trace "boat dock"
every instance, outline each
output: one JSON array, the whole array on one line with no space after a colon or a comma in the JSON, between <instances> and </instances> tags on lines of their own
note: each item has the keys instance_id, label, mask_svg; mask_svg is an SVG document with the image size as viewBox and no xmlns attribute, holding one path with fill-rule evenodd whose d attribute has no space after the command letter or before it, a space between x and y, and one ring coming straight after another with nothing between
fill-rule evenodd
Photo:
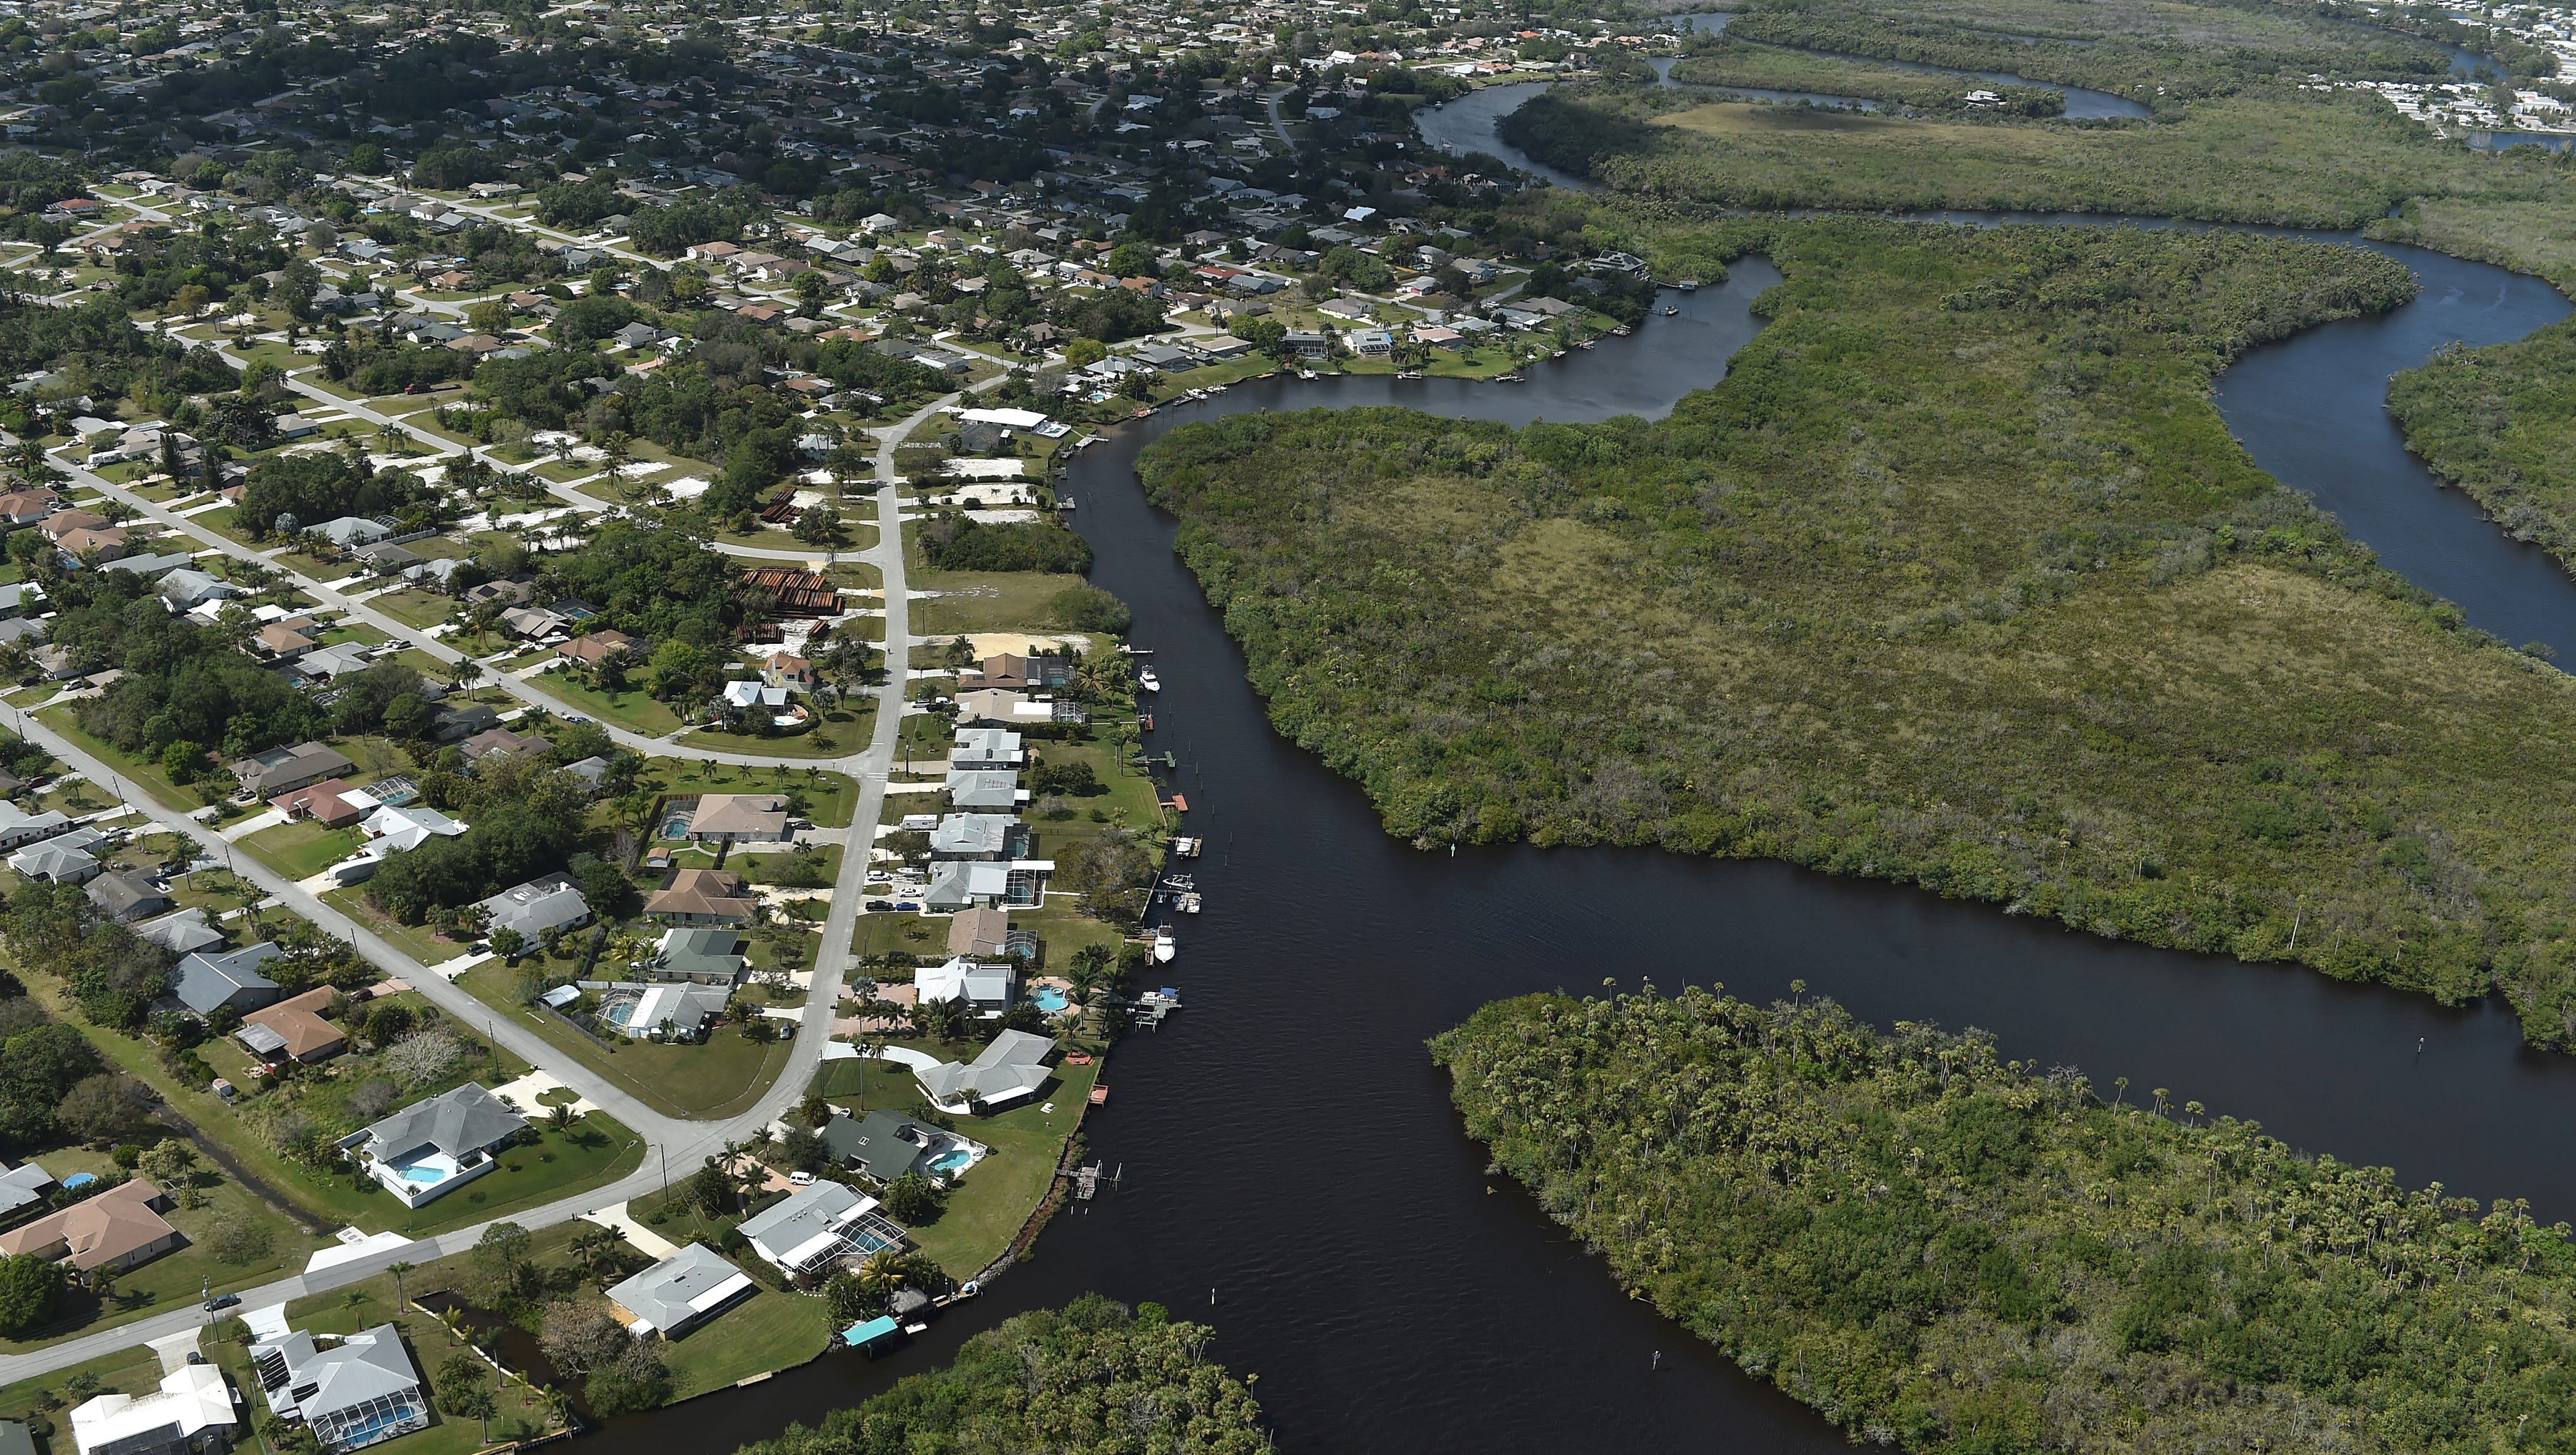
<instances>
[{"instance_id":1,"label":"boat dock","mask_svg":"<svg viewBox=\"0 0 2576 1455\"><path fill-rule=\"evenodd\" d=\"M1104 1173L1104 1164L1094 1163L1079 1169L1071 1174L1076 1184L1075 1196L1077 1200L1088 1201L1093 1199L1101 1183L1106 1182L1113 1187L1118 1186L1123 1175L1123 1163L1116 1173Z\"/></svg>"}]
</instances>

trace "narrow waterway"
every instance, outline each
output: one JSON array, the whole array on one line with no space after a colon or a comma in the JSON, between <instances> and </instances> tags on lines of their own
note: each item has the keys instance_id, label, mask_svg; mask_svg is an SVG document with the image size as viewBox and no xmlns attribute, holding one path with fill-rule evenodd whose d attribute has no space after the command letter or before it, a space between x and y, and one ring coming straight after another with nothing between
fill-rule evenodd
<instances>
[{"instance_id":1,"label":"narrow waterway","mask_svg":"<svg viewBox=\"0 0 2576 1455\"><path fill-rule=\"evenodd\" d=\"M718 1452L867 1396L1010 1312L1097 1290L1213 1322L1219 1357L1251 1374L1288 1451L1700 1450L1821 1452L1846 1448L1835 1431L1617 1291L1600 1268L1511 1185L1487 1176L1423 1053L1423 1041L1497 995L1638 981L1717 983L1767 999L1798 979L1874 1020L1925 1019L1992 1030L2008 1055L2068 1064L2257 1119L2286 1140L2479 1196L2527 1196L2544 1220L2576 1215L2576 1060L2524 1050L2509 1014L2332 982L2312 972L2145 949L1884 885L1644 852L1515 848L1426 856L1388 839L1359 790L1272 733L1236 650L1170 548L1175 522L1146 506L1131 467L1142 446L1173 425L1245 410L1392 404L1516 423L1665 414L1681 393L1712 384L1757 325L1748 306L1778 275L1756 258L1626 338L1537 367L1516 387L1380 377L1264 381L1118 429L1078 457L1066 486L1098 557L1093 579L1128 601L1164 684L1152 746L1172 751L1208 852L1195 871L1209 910L1180 927L1182 955L1166 974L1188 1009L1119 1049L1086 1136L1124 1182L1053 1225L1031 1263L882 1363L835 1355L745 1391L611 1424L620 1449ZM2424 297L2391 315L2317 330L2255 352L2222 379L2220 408L2256 458L2336 511L2394 565L2502 634L2576 646L2576 586L2434 486L2384 426L2384 378L2444 342L2509 339L2567 312L2554 292L2496 269L2396 249L2427 281ZM1468 146L1514 160L1487 129Z\"/></svg>"}]
</instances>

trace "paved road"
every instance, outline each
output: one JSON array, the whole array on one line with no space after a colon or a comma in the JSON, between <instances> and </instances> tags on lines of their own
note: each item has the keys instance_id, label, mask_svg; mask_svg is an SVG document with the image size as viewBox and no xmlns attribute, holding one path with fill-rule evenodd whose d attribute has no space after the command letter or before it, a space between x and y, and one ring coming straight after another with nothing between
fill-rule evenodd
<instances>
[{"instance_id":1,"label":"paved road","mask_svg":"<svg viewBox=\"0 0 2576 1455\"><path fill-rule=\"evenodd\" d=\"M860 785L851 850L846 852L815 963L812 987L787 1067L753 1109L718 1122L683 1119L659 1113L545 1042L530 1027L489 1007L268 867L239 855L236 866L287 907L349 941L363 957L547 1072L631 1127L645 1144L645 1167L619 1182L507 1217L522 1227L540 1228L655 1192L731 1143L752 1140L801 1098L822 1058L845 975L870 858L857 834L873 834L899 736L908 664L907 597L893 450L909 431L960 396L950 394L884 431L875 461L880 538L865 556L882 572L887 620L886 665L871 742L865 752L829 765L851 773ZM212 1321L193 1305L68 1340L28 1354L0 1357L0 1384L35 1377ZM205 837L205 826L160 804L115 771L23 713L13 713L25 734L124 799L156 824ZM371 1259L242 1291L243 1307L259 1307L345 1286L377 1273L387 1259ZM64 465L75 479L135 507L141 513L240 558L277 566L261 553L190 522L77 466ZM460 655L310 579L288 571L299 587L320 600L451 661ZM403 1256L416 1264L465 1250L490 1226L488 1221L417 1244ZM612 729L619 740L646 751L763 764L773 759L692 750Z\"/></svg>"}]
</instances>

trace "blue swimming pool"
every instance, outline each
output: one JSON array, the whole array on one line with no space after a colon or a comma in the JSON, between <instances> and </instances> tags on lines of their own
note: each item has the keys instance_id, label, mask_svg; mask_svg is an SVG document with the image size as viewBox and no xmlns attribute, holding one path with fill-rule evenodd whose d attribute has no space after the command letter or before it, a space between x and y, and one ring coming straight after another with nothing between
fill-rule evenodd
<instances>
[{"instance_id":1,"label":"blue swimming pool","mask_svg":"<svg viewBox=\"0 0 2576 1455\"><path fill-rule=\"evenodd\" d=\"M1063 991L1052 987L1038 987L1031 992L1031 1002L1041 1011L1051 1014L1061 1012L1068 1007L1069 1002Z\"/></svg>"},{"instance_id":2,"label":"blue swimming pool","mask_svg":"<svg viewBox=\"0 0 2576 1455\"><path fill-rule=\"evenodd\" d=\"M445 1180L448 1174L439 1168L423 1166L411 1166L401 1169L401 1176L404 1181L423 1185L434 1184Z\"/></svg>"},{"instance_id":3,"label":"blue swimming pool","mask_svg":"<svg viewBox=\"0 0 2576 1455\"><path fill-rule=\"evenodd\" d=\"M76 1189L87 1186L97 1180L95 1175L87 1173L74 1173L62 1179L62 1186L66 1189Z\"/></svg>"},{"instance_id":4,"label":"blue swimming pool","mask_svg":"<svg viewBox=\"0 0 2576 1455\"><path fill-rule=\"evenodd\" d=\"M972 1162L973 1158L971 1153L964 1150L956 1150L936 1159L932 1165L935 1170L945 1173L951 1173L962 1170Z\"/></svg>"}]
</instances>

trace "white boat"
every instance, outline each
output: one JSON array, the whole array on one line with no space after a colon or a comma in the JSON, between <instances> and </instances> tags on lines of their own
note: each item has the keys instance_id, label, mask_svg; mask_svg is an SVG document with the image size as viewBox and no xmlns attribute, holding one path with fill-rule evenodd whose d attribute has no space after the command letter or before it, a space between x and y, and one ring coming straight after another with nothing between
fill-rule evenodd
<instances>
[{"instance_id":1,"label":"white boat","mask_svg":"<svg viewBox=\"0 0 2576 1455\"><path fill-rule=\"evenodd\" d=\"M1136 681L1139 688L1144 691L1158 693L1161 685L1158 675L1148 666L1139 670Z\"/></svg>"},{"instance_id":2,"label":"white boat","mask_svg":"<svg viewBox=\"0 0 2576 1455\"><path fill-rule=\"evenodd\" d=\"M1177 951L1176 943L1168 929L1157 929L1152 948L1153 958L1159 963L1168 963L1175 958Z\"/></svg>"},{"instance_id":3,"label":"white boat","mask_svg":"<svg viewBox=\"0 0 2576 1455\"><path fill-rule=\"evenodd\" d=\"M1200 851L1200 840L1194 837L1178 836L1171 841L1171 852L1174 857L1195 857Z\"/></svg>"},{"instance_id":4,"label":"white boat","mask_svg":"<svg viewBox=\"0 0 2576 1455\"><path fill-rule=\"evenodd\" d=\"M1070 513L1078 509L1077 503L1072 497L1060 497L1058 503L1060 510Z\"/></svg>"},{"instance_id":5,"label":"white boat","mask_svg":"<svg viewBox=\"0 0 2576 1455\"><path fill-rule=\"evenodd\" d=\"M1183 913L1196 914L1201 912L1201 895L1196 892L1185 892L1178 896L1177 907Z\"/></svg>"}]
</instances>

